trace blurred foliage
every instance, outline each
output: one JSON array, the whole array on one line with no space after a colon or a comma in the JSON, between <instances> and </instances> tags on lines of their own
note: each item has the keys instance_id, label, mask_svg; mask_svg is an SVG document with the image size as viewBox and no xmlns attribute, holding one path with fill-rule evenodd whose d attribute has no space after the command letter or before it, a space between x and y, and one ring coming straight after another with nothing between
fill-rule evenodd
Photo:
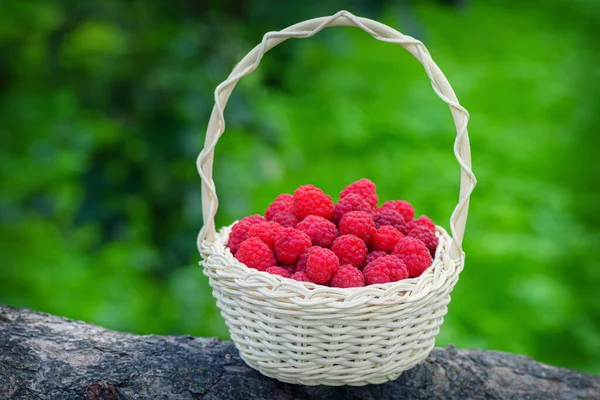
<instances>
[{"instance_id":1,"label":"blurred foliage","mask_svg":"<svg viewBox=\"0 0 600 400\"><path fill-rule=\"evenodd\" d=\"M239 59L268 32L304 19L333 13L341 7L337 2L195 1L33 1L0 3L0 303L29 307L131 332L228 336L200 267L194 239L201 225L200 183L194 164L213 102L212 92ZM480 182L473 196L465 246L467 261L438 342L523 353L549 363L600 374L600 260L597 243L600 239L600 167L596 160L600 102L600 57L596 38L600 36L600 10L593 0L538 2L357 1L343 6L358 14L376 18L424 41L472 116L470 127L474 169ZM419 63L403 49L377 42L356 28L332 28L309 40L292 40L268 53L259 69L239 84L227 107L227 130L215 152L215 179L220 198L218 227L250 213L261 212L278 193L312 182L333 195L361 176L377 182L381 199L406 198L445 227L457 199L459 170L452 153L453 125L448 108L435 96Z\"/></svg>"}]
</instances>

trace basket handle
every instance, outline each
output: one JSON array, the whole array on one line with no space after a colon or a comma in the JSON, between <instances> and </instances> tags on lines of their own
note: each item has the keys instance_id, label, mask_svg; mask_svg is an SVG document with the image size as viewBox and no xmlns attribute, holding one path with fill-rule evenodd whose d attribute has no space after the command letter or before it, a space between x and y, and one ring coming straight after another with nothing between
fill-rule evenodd
<instances>
[{"instance_id":1,"label":"basket handle","mask_svg":"<svg viewBox=\"0 0 600 400\"><path fill-rule=\"evenodd\" d=\"M291 26L278 32L267 32L260 44L254 48L238 63L225 81L218 85L214 93L215 104L210 117L203 149L197 159L197 166L202 182L202 202L204 225L198 236L198 248L205 239L212 242L216 235L214 218L218 207L218 200L212 175L215 146L226 128L223 112L231 93L240 79L249 74L257 68L264 54L272 48L290 38L309 38L329 26L353 26L362 29L378 40L397 44L403 47L422 63L436 94L449 105L454 121L457 133L454 145L454 152L461 169L459 201L450 218L450 224L453 240L453 255L460 255L462 251L462 243L468 210L469 198L477 181L471 169L471 159L467 125L469 117L468 111L460 105L454 92L447 79L432 59L426 47L419 41L378 22L365 18L357 17L346 11L339 11L336 15L308 20Z\"/></svg>"}]
</instances>

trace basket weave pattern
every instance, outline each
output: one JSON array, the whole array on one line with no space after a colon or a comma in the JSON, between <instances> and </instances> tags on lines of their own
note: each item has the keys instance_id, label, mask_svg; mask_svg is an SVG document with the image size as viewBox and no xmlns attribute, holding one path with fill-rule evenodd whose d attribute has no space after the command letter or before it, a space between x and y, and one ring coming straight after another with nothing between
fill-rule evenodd
<instances>
[{"instance_id":1,"label":"basket weave pattern","mask_svg":"<svg viewBox=\"0 0 600 400\"><path fill-rule=\"evenodd\" d=\"M467 130L468 113L459 103L450 85L421 42L377 22L341 11L334 15L302 22L278 32L267 32L260 44L238 63L228 78L215 90L215 103L207 131L204 147L196 162L202 181L204 226L198 237L198 247L204 259L202 263L222 315L230 331L231 337L245 362L265 375L287 382L308 385L358 385L382 383L395 379L403 372L426 358L432 348L450 301L450 294L464 265L464 254L461 247L470 196L476 181L471 169L470 152ZM353 26L361 28L378 40L399 44L412 54L422 63L436 93L450 107L457 130L454 152L461 168L461 186L458 204L450 219L451 236L438 226L439 244L434 262L420 277L396 282L349 289L332 288L293 280L248 268L235 259L226 245L231 226L216 232L214 222L218 201L212 175L214 149L225 128L223 111L236 82L257 68L263 55L274 46L290 38L307 38L329 26Z\"/></svg>"},{"instance_id":2,"label":"basket weave pattern","mask_svg":"<svg viewBox=\"0 0 600 400\"><path fill-rule=\"evenodd\" d=\"M449 295L463 266L462 259L454 260L447 253L452 240L443 229L438 228L439 245L435 262L421 277L388 284L373 285L355 290L342 289L295 281L248 268L235 259L229 250L223 251L231 226L221 230L215 241L201 249L205 258L205 272L209 279L215 298L228 327L232 338L244 361L264 374L286 382L309 385L322 384L330 385L380 383L395 379L405 370L409 369L427 357L432 348L450 301Z\"/></svg>"}]
</instances>

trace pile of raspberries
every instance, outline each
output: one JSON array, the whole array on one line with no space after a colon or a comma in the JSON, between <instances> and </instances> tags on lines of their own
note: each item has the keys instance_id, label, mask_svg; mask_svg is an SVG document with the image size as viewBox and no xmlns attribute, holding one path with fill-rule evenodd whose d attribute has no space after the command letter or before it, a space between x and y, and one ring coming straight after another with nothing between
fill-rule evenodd
<instances>
[{"instance_id":1,"label":"pile of raspberries","mask_svg":"<svg viewBox=\"0 0 600 400\"><path fill-rule=\"evenodd\" d=\"M438 243L435 233L435 223L424 215L415 220L413 206L405 200L390 200L379 206L375 183L367 179L361 179L345 187L340 194L340 199L335 205L331 197L313 185L300 186L292 195L280 194L267 209L264 216L254 215L243 218L232 227L227 246L237 259L248 267L296 280L341 288L360 287L367 285L392 282L420 276L432 263Z\"/></svg>"}]
</instances>

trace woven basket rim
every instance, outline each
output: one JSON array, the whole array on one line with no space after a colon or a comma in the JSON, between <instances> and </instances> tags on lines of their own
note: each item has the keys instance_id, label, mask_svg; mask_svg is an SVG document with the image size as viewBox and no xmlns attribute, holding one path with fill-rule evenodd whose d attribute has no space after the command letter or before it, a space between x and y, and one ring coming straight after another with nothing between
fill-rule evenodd
<instances>
[{"instance_id":1,"label":"woven basket rim","mask_svg":"<svg viewBox=\"0 0 600 400\"><path fill-rule=\"evenodd\" d=\"M366 302L376 304L395 304L401 302L412 302L420 300L428 293L444 286L445 282L452 278L456 279L462 268L464 261L464 252L456 259L451 259L450 252L452 239L443 227L436 226L436 235L439 239L439 244L432 264L421 276L394 282L370 285L356 288L338 288L298 281L248 267L236 259L226 245L229 233L234 223L220 229L213 242L206 240L201 243L201 252L205 260L201 261L199 265L204 266L210 256L219 255L219 262L227 266L228 271L239 286L259 286L262 290L264 296L275 297L280 293L285 293L286 300L290 298L290 291L296 293L296 299L310 301L313 305L316 298L323 298L324 303L328 304L334 298L344 302L348 308ZM442 269L450 263L456 266L448 273Z\"/></svg>"}]
</instances>

